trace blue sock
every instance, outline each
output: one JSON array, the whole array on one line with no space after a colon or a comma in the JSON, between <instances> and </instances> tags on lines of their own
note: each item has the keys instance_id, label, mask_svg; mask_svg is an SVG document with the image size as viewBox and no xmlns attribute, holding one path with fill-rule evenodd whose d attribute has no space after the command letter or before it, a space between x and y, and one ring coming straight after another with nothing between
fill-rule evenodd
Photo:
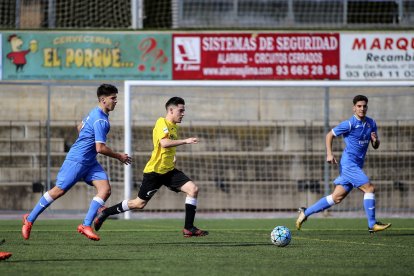
<instances>
[{"instance_id":1,"label":"blue sock","mask_svg":"<svg viewBox=\"0 0 414 276\"><path fill-rule=\"evenodd\" d=\"M321 212L322 211L330 207L335 204L331 195L327 196L322 198L314 204L305 210L305 216L307 217L315 213Z\"/></svg>"},{"instance_id":2,"label":"blue sock","mask_svg":"<svg viewBox=\"0 0 414 276\"><path fill-rule=\"evenodd\" d=\"M371 229L376 222L375 213L375 194L373 193L365 193L364 195L364 199L363 204L364 202L364 207L368 221L368 227Z\"/></svg>"},{"instance_id":3,"label":"blue sock","mask_svg":"<svg viewBox=\"0 0 414 276\"><path fill-rule=\"evenodd\" d=\"M83 222L83 225L86 226L91 226L92 222L94 219L96 215L99 208L105 204L105 203L102 199L98 197L94 197L92 201L91 202L89 209Z\"/></svg>"},{"instance_id":4,"label":"blue sock","mask_svg":"<svg viewBox=\"0 0 414 276\"><path fill-rule=\"evenodd\" d=\"M28 221L34 223L38 216L55 200L46 192L40 199L33 209L29 215L27 219Z\"/></svg>"}]
</instances>

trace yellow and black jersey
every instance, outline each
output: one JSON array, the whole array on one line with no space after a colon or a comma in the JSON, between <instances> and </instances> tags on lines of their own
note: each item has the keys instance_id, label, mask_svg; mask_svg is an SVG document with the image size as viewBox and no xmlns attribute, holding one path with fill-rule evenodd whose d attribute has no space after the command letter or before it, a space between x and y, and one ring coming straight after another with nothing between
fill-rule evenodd
<instances>
[{"instance_id":1,"label":"yellow and black jersey","mask_svg":"<svg viewBox=\"0 0 414 276\"><path fill-rule=\"evenodd\" d=\"M164 174L174 169L174 159L176 152L176 147L162 148L160 143L161 139L167 138L173 140L178 140L178 125L169 121L162 117L160 117L156 122L153 131L153 146L154 148L150 159L147 163L144 169L143 173L148 173L155 172L160 174Z\"/></svg>"}]
</instances>

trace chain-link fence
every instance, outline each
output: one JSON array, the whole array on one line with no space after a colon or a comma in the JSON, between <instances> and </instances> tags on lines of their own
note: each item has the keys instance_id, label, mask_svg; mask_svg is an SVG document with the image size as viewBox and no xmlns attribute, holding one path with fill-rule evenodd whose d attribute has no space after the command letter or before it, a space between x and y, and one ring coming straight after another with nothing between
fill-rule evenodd
<instances>
[{"instance_id":1,"label":"chain-link fence","mask_svg":"<svg viewBox=\"0 0 414 276\"><path fill-rule=\"evenodd\" d=\"M267 0L263 1L241 0L161 0L157 1L147 0L109 0L105 1L91 0L5 0L0 2L0 28L5 29L73 29L77 30L94 29L200 29L220 29L227 28L244 29L259 28L264 29L287 28L336 28L345 29L354 28L375 29L379 27L390 28L406 28L414 25L414 0L396 0L392 1L382 0Z\"/></svg>"}]
</instances>

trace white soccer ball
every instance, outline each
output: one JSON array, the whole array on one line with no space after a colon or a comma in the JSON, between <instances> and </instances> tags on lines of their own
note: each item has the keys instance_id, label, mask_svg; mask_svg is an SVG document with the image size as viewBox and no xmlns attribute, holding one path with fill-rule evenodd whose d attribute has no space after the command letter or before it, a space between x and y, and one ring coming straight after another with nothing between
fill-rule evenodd
<instances>
[{"instance_id":1,"label":"white soccer ball","mask_svg":"<svg viewBox=\"0 0 414 276\"><path fill-rule=\"evenodd\" d=\"M284 247L288 245L290 243L291 239L291 233L289 229L287 227L283 226L277 226L272 230L271 235L271 242L275 245L279 247Z\"/></svg>"}]
</instances>

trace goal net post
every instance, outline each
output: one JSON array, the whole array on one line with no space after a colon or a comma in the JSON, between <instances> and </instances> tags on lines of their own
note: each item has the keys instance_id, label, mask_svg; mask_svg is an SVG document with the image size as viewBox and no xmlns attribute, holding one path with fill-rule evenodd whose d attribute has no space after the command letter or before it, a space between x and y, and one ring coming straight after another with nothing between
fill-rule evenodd
<instances>
[{"instance_id":1,"label":"goal net post","mask_svg":"<svg viewBox=\"0 0 414 276\"><path fill-rule=\"evenodd\" d=\"M185 145L177 148L177 167L185 172L200 188L200 211L291 211L300 206L308 206L331 190L333 180L338 174L337 168L325 165L325 135L335 124L352 116L352 98L358 94L366 94L370 100L368 116L377 120L382 144L378 152L370 150L364 168L375 184L380 197L377 211L388 213L393 212L410 213L413 209L413 194L400 192L413 184L414 176L406 165L412 163L414 146L410 138L414 131L414 116L409 112L390 115L384 102L392 100L409 111L412 100L414 81L368 81L364 82L342 81L124 81L124 151L134 158L134 166L124 166L124 199L132 199L132 189L138 189L142 178L142 171L152 152L152 129L156 119L165 115L164 103L172 96L182 96L186 101L186 111L179 137L200 137L200 143L196 145ZM147 207L149 210L162 211L180 210L184 206L183 199L167 189L161 189ZM334 211L351 212L363 212L361 197L349 198L339 206L335 206ZM338 160L343 149L342 139L334 139L334 150ZM130 212L125 212L125 219L131 218Z\"/></svg>"}]
</instances>

